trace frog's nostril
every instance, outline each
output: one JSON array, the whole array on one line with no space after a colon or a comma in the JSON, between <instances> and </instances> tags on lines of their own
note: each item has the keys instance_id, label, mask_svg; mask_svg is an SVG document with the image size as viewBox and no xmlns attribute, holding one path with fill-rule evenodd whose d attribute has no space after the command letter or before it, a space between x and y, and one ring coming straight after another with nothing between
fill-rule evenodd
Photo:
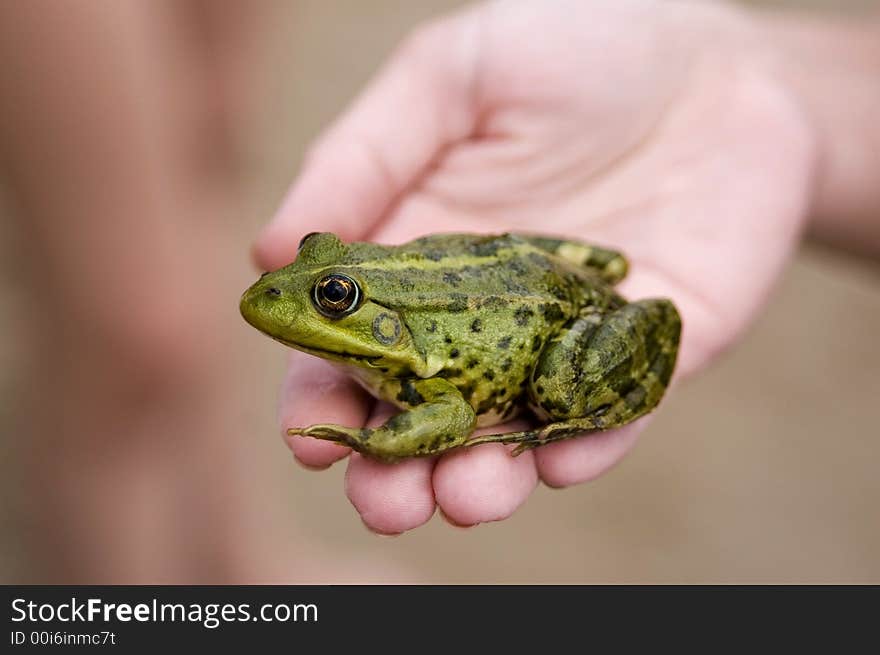
<instances>
[{"instance_id":1,"label":"frog's nostril","mask_svg":"<svg viewBox=\"0 0 880 655\"><path fill-rule=\"evenodd\" d=\"M273 287L269 287L271 288L267 288L265 293L269 296L275 298L280 297L282 294L281 290Z\"/></svg>"}]
</instances>

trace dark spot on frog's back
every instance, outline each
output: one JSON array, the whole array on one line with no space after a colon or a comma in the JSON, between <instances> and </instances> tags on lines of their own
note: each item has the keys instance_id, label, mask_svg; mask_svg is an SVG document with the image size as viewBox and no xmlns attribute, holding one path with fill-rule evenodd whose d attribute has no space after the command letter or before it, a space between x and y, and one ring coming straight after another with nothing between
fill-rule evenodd
<instances>
[{"instance_id":1,"label":"dark spot on frog's back","mask_svg":"<svg viewBox=\"0 0 880 655\"><path fill-rule=\"evenodd\" d=\"M446 310L453 313L458 313L467 310L468 306L468 299L466 295L461 293L452 293L450 296L450 300L446 307Z\"/></svg>"},{"instance_id":2,"label":"dark spot on frog's back","mask_svg":"<svg viewBox=\"0 0 880 655\"><path fill-rule=\"evenodd\" d=\"M477 242L471 245L468 250L472 254L479 257L490 257L496 255L500 245L496 239L489 239Z\"/></svg>"},{"instance_id":3,"label":"dark spot on frog's back","mask_svg":"<svg viewBox=\"0 0 880 655\"><path fill-rule=\"evenodd\" d=\"M511 358L507 358L502 364L500 369L504 372L508 372L511 368L513 364L513 360Z\"/></svg>"},{"instance_id":4,"label":"dark spot on frog's back","mask_svg":"<svg viewBox=\"0 0 880 655\"><path fill-rule=\"evenodd\" d=\"M547 257L537 252L530 252L528 255L530 262L535 266L541 269L548 269L550 268Z\"/></svg>"},{"instance_id":5,"label":"dark spot on frog's back","mask_svg":"<svg viewBox=\"0 0 880 655\"><path fill-rule=\"evenodd\" d=\"M550 286L549 290L552 295L558 299L563 301L569 299L565 289L560 285L554 284Z\"/></svg>"},{"instance_id":6,"label":"dark spot on frog's back","mask_svg":"<svg viewBox=\"0 0 880 655\"><path fill-rule=\"evenodd\" d=\"M534 311L529 307L525 305L522 305L515 310L514 314L514 318L517 325L522 327L527 325L534 314Z\"/></svg>"},{"instance_id":7,"label":"dark spot on frog's back","mask_svg":"<svg viewBox=\"0 0 880 655\"><path fill-rule=\"evenodd\" d=\"M545 319L549 322L556 322L564 318L564 313L558 304L552 303L546 303L541 305L540 309Z\"/></svg>"},{"instance_id":8,"label":"dark spot on frog's back","mask_svg":"<svg viewBox=\"0 0 880 655\"><path fill-rule=\"evenodd\" d=\"M453 379L457 378L461 376L463 372L461 368L455 367L457 368L450 368L441 370L437 375L440 377L448 379Z\"/></svg>"},{"instance_id":9,"label":"dark spot on frog's back","mask_svg":"<svg viewBox=\"0 0 880 655\"><path fill-rule=\"evenodd\" d=\"M526 275L529 269L525 265L523 262L518 259L511 259L507 264L507 268L515 274L519 276Z\"/></svg>"},{"instance_id":10,"label":"dark spot on frog's back","mask_svg":"<svg viewBox=\"0 0 880 655\"><path fill-rule=\"evenodd\" d=\"M509 301L502 297L495 295L490 295L478 302L479 308L487 308L493 310L497 310L506 307Z\"/></svg>"},{"instance_id":11,"label":"dark spot on frog's back","mask_svg":"<svg viewBox=\"0 0 880 655\"><path fill-rule=\"evenodd\" d=\"M506 336L501 339L497 342L497 346L499 349L506 350L510 347L512 341L512 337Z\"/></svg>"},{"instance_id":12,"label":"dark spot on frog's back","mask_svg":"<svg viewBox=\"0 0 880 655\"><path fill-rule=\"evenodd\" d=\"M477 333L481 332L482 328L482 323L481 319L477 318L472 321L471 328L470 328L472 332Z\"/></svg>"},{"instance_id":13,"label":"dark spot on frog's back","mask_svg":"<svg viewBox=\"0 0 880 655\"><path fill-rule=\"evenodd\" d=\"M437 330L437 325L436 321L432 320L430 324L426 329L429 333L433 333Z\"/></svg>"},{"instance_id":14,"label":"dark spot on frog's back","mask_svg":"<svg viewBox=\"0 0 880 655\"><path fill-rule=\"evenodd\" d=\"M417 406L425 402L424 398L418 391L411 380L406 380L406 379L401 382L401 389L397 396L397 400L406 403L411 406Z\"/></svg>"},{"instance_id":15,"label":"dark spot on frog's back","mask_svg":"<svg viewBox=\"0 0 880 655\"><path fill-rule=\"evenodd\" d=\"M449 284L453 286L457 286L462 280L460 274L453 272L445 272L442 278L445 284Z\"/></svg>"},{"instance_id":16,"label":"dark spot on frog's back","mask_svg":"<svg viewBox=\"0 0 880 655\"><path fill-rule=\"evenodd\" d=\"M453 359L458 357L460 353L458 349L457 348L453 348L450 352L449 354L450 358L454 358Z\"/></svg>"},{"instance_id":17,"label":"dark spot on frog's back","mask_svg":"<svg viewBox=\"0 0 880 655\"><path fill-rule=\"evenodd\" d=\"M529 289L511 277L504 277L503 283L506 291L510 294L524 296L529 293Z\"/></svg>"},{"instance_id":18,"label":"dark spot on frog's back","mask_svg":"<svg viewBox=\"0 0 880 655\"><path fill-rule=\"evenodd\" d=\"M459 387L459 391L465 400L465 401L470 402L475 390L475 386L472 382Z\"/></svg>"}]
</instances>

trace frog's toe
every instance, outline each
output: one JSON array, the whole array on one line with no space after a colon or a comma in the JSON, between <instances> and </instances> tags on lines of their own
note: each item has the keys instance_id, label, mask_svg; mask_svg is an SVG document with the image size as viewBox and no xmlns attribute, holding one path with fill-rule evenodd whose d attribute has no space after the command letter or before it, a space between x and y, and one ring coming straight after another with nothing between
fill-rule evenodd
<instances>
[{"instance_id":1,"label":"frog's toe","mask_svg":"<svg viewBox=\"0 0 880 655\"><path fill-rule=\"evenodd\" d=\"M302 428L291 428L287 430L287 435L298 435L303 436L350 445L355 437L355 433L361 431L340 426L328 424L320 424Z\"/></svg>"},{"instance_id":2,"label":"frog's toe","mask_svg":"<svg viewBox=\"0 0 880 655\"><path fill-rule=\"evenodd\" d=\"M535 448L541 445L542 443L540 440L536 439L531 441L525 441L517 445L511 452L511 456L516 457L527 451Z\"/></svg>"},{"instance_id":3,"label":"frog's toe","mask_svg":"<svg viewBox=\"0 0 880 655\"><path fill-rule=\"evenodd\" d=\"M516 456L529 449L540 445L541 429L515 432L484 435L469 440L463 444L467 447L472 447L488 443L514 444L518 444L516 448L512 451L512 455Z\"/></svg>"},{"instance_id":4,"label":"frog's toe","mask_svg":"<svg viewBox=\"0 0 880 655\"><path fill-rule=\"evenodd\" d=\"M527 451L538 447L546 443L551 440L552 430L545 426L544 428L523 433L523 438L517 442L517 446L511 451L511 455L515 457Z\"/></svg>"},{"instance_id":5,"label":"frog's toe","mask_svg":"<svg viewBox=\"0 0 880 655\"><path fill-rule=\"evenodd\" d=\"M511 451L511 455L515 457L526 451L552 442L577 436L595 430L595 424L588 419L565 422L553 423L538 429L525 431L480 436L465 443L465 446L470 447L487 443L517 444L515 448Z\"/></svg>"}]
</instances>

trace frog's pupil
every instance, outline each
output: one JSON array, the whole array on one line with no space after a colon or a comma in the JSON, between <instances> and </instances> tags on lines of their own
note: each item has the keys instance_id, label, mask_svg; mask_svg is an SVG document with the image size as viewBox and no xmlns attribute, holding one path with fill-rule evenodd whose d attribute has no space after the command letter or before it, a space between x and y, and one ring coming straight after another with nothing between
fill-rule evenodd
<instances>
[{"instance_id":1,"label":"frog's pupil","mask_svg":"<svg viewBox=\"0 0 880 655\"><path fill-rule=\"evenodd\" d=\"M324 288L323 293L324 297L329 301L333 303L338 303L345 299L348 294L348 286L337 280L331 280Z\"/></svg>"}]
</instances>

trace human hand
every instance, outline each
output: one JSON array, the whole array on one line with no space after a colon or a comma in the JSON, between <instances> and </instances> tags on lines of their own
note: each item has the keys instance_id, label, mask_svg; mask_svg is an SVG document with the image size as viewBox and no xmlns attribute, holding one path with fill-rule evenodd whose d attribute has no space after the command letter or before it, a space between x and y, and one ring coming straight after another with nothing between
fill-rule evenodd
<instances>
[{"instance_id":1,"label":"human hand","mask_svg":"<svg viewBox=\"0 0 880 655\"><path fill-rule=\"evenodd\" d=\"M524 2L483 4L418 30L398 51L368 89L308 153L301 175L277 216L258 239L255 256L267 270L292 261L300 237L311 231L333 231L345 240L400 242L430 232L537 232L562 235L619 248L630 260L630 275L619 287L627 298L672 297L684 320L676 381L715 358L752 321L797 240L808 209L816 152L814 134L796 99L769 72L749 15L726 6L701 3L605 0L594 2ZM544 446L513 459L504 446L488 445L432 459L415 459L388 466L351 453L345 491L369 528L395 534L427 522L438 504L449 521L464 526L508 517L529 495L540 479L554 488L586 481L606 471L631 448L646 419L620 429ZM295 352L280 396L281 427L329 422L356 426L383 421L389 411L324 362ZM297 460L320 469L350 453L330 442L288 437Z\"/></svg>"}]
</instances>

